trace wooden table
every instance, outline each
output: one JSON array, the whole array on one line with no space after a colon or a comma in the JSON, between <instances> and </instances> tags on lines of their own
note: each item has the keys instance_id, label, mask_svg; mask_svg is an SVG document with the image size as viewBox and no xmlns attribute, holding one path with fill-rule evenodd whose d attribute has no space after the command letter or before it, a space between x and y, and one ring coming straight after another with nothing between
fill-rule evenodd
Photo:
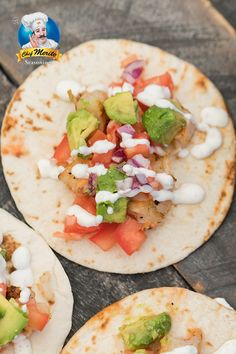
<instances>
[{"instance_id":1,"label":"wooden table","mask_svg":"<svg viewBox=\"0 0 236 354\"><path fill-rule=\"evenodd\" d=\"M24 14L37 11L43 11L56 20L61 29L61 51L63 52L87 40L97 38L127 38L158 46L169 51L198 66L221 90L232 114L236 118L236 33L232 26L236 24L236 5L235 0L220 1L214 0L213 4L222 11L232 24L228 23L220 13L216 11L210 2L205 0L69 0L62 2L41 0L38 8L33 1L17 0L9 2L5 0L1 4L2 14L0 24L1 61L0 82L1 91L0 98L0 113L3 118L6 106L16 88L34 68L32 65L20 64L16 62L16 53L19 49L17 42L17 31L20 19ZM107 305L125 296L142 289L163 286L183 286L216 297L225 297L236 309L236 239L235 235L236 223L236 205L235 200L223 224L217 231L212 239L182 262L161 270L147 274L133 275L121 275L101 273L75 264L58 255L72 283L75 302L73 317L73 325L70 336L91 316ZM22 219L11 197L1 169L0 174L0 206Z\"/></svg>"}]
</instances>

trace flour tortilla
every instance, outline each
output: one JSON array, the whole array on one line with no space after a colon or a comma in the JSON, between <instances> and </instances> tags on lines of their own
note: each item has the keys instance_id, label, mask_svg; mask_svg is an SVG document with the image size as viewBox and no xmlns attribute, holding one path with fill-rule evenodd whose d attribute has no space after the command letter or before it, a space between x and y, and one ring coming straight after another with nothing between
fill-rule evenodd
<instances>
[{"instance_id":1,"label":"flour tortilla","mask_svg":"<svg viewBox=\"0 0 236 354\"><path fill-rule=\"evenodd\" d=\"M64 79L73 79L86 86L100 83L108 85L113 81L119 81L123 69L120 66L120 61L132 53L145 60L145 77L161 74L168 70L172 74L176 89L176 95L183 105L193 113L197 121L200 119L200 112L204 107L212 105L226 109L222 96L216 88L203 74L190 64L172 55L157 48L140 43L124 40L95 40L83 44L64 54L61 61L42 66L35 70L17 90L8 107L4 118L2 132L2 161L6 180L17 206L31 226L42 235L52 248L70 260L97 270L118 273L138 273L152 271L180 261L207 241L223 220L229 208L232 198L234 181L235 139L232 121L226 127L221 129L224 141L223 146L210 157L204 160L197 160L191 156L183 159L173 159L171 168L178 181L177 185L188 182L201 184L206 192L206 198L201 204L173 206L161 226L148 232L148 239L139 251L129 257L117 246L108 252L104 252L87 240L67 242L52 236L54 232L63 230L63 223L67 209L73 203L74 195L61 181L38 178L37 161L42 158L50 158L53 154L53 149L60 141L65 130L67 114L74 109L73 105L62 101L55 94L55 89L58 82ZM204 140L204 133L195 133L194 143ZM9 153L13 146L20 148L15 154Z\"/></svg>"},{"instance_id":2,"label":"flour tortilla","mask_svg":"<svg viewBox=\"0 0 236 354\"><path fill-rule=\"evenodd\" d=\"M40 236L36 234L33 230L18 220L2 209L0 209L0 231L5 235L11 235L15 241L29 248L31 255L31 266L34 277L34 284L32 288L35 293L36 299L39 303L44 302L51 299L45 299L44 294L39 286L40 282L40 277L45 273L50 273L49 283L51 291L54 295L53 303L50 306L50 311L51 317L48 323L42 332L35 332L29 337L32 347L32 354L46 354L59 353L69 332L71 327L71 323L73 303L73 297L69 281L60 263L54 254ZM14 347L10 345L0 352L4 354L14 354Z\"/></svg>"},{"instance_id":3,"label":"flour tortilla","mask_svg":"<svg viewBox=\"0 0 236 354\"><path fill-rule=\"evenodd\" d=\"M89 320L71 339L65 347L61 354L122 354L124 353L124 347L122 339L119 336L119 327L126 323L134 322L137 318L160 313L165 311L170 314L172 321L172 327L165 342L165 347L161 349L165 351L173 350L175 347L184 346L183 341L186 338L197 329L201 330L203 335L201 347L199 354L210 354L215 352L222 344L231 339L236 338L236 311L230 310L219 304L214 300L206 296L181 288L166 288L150 289L142 291L127 297L109 306Z\"/></svg>"}]
</instances>

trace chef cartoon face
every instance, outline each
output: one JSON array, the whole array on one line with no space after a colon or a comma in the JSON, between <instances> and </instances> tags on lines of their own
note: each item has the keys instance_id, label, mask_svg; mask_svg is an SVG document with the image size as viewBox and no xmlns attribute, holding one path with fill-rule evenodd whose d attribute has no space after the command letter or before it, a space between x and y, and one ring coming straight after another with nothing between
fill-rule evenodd
<instances>
[{"instance_id":1,"label":"chef cartoon face","mask_svg":"<svg viewBox=\"0 0 236 354\"><path fill-rule=\"evenodd\" d=\"M47 40L47 33L46 26L42 25L43 26L38 26L34 31L32 35L33 38L34 36L34 40L42 44L46 42Z\"/></svg>"},{"instance_id":2,"label":"chef cartoon face","mask_svg":"<svg viewBox=\"0 0 236 354\"><path fill-rule=\"evenodd\" d=\"M29 41L23 45L22 46L23 49L32 48L51 48L55 49L58 47L59 43L52 39L47 37L47 28L46 26L48 22L48 16L45 14L41 12L36 12L34 13L28 14L23 16L21 20L22 24L27 32L28 32L28 37Z\"/></svg>"}]
</instances>

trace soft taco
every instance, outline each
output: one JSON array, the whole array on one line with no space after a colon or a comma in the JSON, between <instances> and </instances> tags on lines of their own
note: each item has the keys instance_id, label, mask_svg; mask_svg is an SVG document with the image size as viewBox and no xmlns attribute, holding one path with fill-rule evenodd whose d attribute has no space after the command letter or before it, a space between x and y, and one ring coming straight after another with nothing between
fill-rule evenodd
<instances>
[{"instance_id":1,"label":"soft taco","mask_svg":"<svg viewBox=\"0 0 236 354\"><path fill-rule=\"evenodd\" d=\"M80 264L103 271L122 273L148 272L174 263L181 260L209 239L226 215L231 202L234 182L235 140L232 121L227 112L223 98L213 84L192 65L159 49L144 44L122 40L96 40L79 45L64 55L61 62L43 66L34 71L16 92L7 109L2 128L2 160L5 176L15 202L29 224L42 235L52 248L66 257Z\"/></svg>"},{"instance_id":2,"label":"soft taco","mask_svg":"<svg viewBox=\"0 0 236 354\"><path fill-rule=\"evenodd\" d=\"M73 300L71 288L67 277L61 265L46 243L31 229L0 208L0 353L5 354L46 354L59 353L71 327L71 323Z\"/></svg>"},{"instance_id":3,"label":"soft taco","mask_svg":"<svg viewBox=\"0 0 236 354\"><path fill-rule=\"evenodd\" d=\"M62 354L88 354L92 353L101 354L196 354L236 354L236 312L219 304L215 300L203 295L181 288L160 288L146 290L133 294L106 308L90 319L70 340L62 351Z\"/></svg>"}]
</instances>

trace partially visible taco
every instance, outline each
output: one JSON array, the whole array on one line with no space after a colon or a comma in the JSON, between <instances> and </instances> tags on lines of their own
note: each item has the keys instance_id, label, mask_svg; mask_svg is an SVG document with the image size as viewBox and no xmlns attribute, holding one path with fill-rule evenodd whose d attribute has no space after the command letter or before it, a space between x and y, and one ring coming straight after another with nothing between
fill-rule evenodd
<instances>
[{"instance_id":1,"label":"partially visible taco","mask_svg":"<svg viewBox=\"0 0 236 354\"><path fill-rule=\"evenodd\" d=\"M106 308L88 321L71 339L62 351L63 354L163 354L236 354L236 312L221 305L215 300L203 295L181 288L160 288L146 290L136 293L121 300Z\"/></svg>"},{"instance_id":2,"label":"partially visible taco","mask_svg":"<svg viewBox=\"0 0 236 354\"><path fill-rule=\"evenodd\" d=\"M0 350L1 354L54 354L59 353L63 345L65 339L71 327L71 323L73 300L71 288L67 277L61 265L54 254L43 240L31 229L21 222L16 219L5 211L0 208Z\"/></svg>"}]
</instances>

